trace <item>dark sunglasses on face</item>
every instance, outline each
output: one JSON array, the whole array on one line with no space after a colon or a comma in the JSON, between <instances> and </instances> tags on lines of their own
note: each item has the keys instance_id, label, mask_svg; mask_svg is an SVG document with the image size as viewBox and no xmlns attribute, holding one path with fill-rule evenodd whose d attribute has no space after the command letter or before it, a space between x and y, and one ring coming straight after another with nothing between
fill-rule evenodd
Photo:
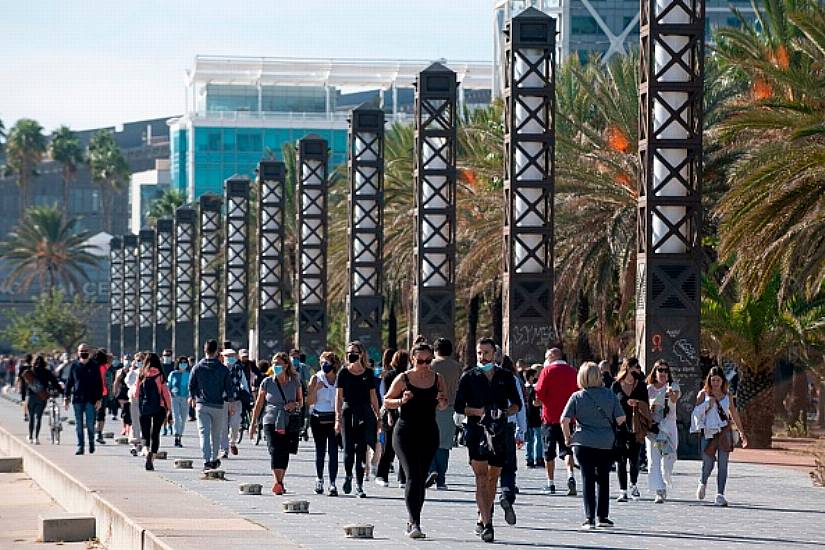
<instances>
[{"instance_id":1,"label":"dark sunglasses on face","mask_svg":"<svg viewBox=\"0 0 825 550\"><path fill-rule=\"evenodd\" d=\"M417 359L416 362L418 364L431 364L432 362L432 358L427 358L429 359Z\"/></svg>"},{"instance_id":2,"label":"dark sunglasses on face","mask_svg":"<svg viewBox=\"0 0 825 550\"><path fill-rule=\"evenodd\" d=\"M668 368L659 368L656 370L660 373L668 373L670 372Z\"/></svg>"}]
</instances>

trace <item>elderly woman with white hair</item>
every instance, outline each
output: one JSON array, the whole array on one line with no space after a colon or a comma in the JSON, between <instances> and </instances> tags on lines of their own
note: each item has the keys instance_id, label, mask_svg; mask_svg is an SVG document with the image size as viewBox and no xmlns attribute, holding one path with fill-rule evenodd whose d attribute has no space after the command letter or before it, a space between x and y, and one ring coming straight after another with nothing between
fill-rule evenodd
<instances>
[{"instance_id":1,"label":"elderly woman with white hair","mask_svg":"<svg viewBox=\"0 0 825 550\"><path fill-rule=\"evenodd\" d=\"M609 518L609 477L611 465L616 458L613 449L616 438L616 427L624 423L626 416L615 394L609 389L604 387L600 370L596 363L586 362L578 369L577 382L580 390L572 394L562 414L561 422L566 444L574 449L574 453L581 468L583 491L583 500L586 519L581 529L589 530L598 527L612 527L613 523ZM575 432L571 434L571 423L575 419ZM598 499L595 493L598 485Z\"/></svg>"}]
</instances>

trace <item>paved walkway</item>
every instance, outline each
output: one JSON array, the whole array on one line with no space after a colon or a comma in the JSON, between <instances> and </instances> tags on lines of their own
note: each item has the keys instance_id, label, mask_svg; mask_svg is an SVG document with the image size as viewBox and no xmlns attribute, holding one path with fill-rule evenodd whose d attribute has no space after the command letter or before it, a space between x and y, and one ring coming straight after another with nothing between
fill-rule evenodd
<instances>
[{"instance_id":1,"label":"paved walkway","mask_svg":"<svg viewBox=\"0 0 825 550\"><path fill-rule=\"evenodd\" d=\"M141 459L128 457L127 447L108 444L92 456L74 457L72 444L62 447L58 460L76 469L80 461L90 476L96 470L119 469L119 477L138 481L152 475L192 492L193 500L203 496L217 505L206 522L194 522L193 528L220 523L220 515L241 516L302 547L319 550L349 548L385 547L388 541L395 547L434 543L444 549L480 548L481 544L472 532L475 520L472 478L463 448L453 450L448 480L450 491L429 491L421 520L428 539L420 543L402 537L406 516L401 490L395 487L381 488L370 482L366 485L367 498L317 496L312 492L315 475L312 442L302 443L298 456L293 456L286 480L288 497L277 497L268 492L271 484L265 443L257 447L245 440L239 456L224 461L227 481L201 481L199 471L173 470L173 458L191 458L201 466L194 424L188 424L183 449L173 449L171 436L162 439L170 460L156 462L156 473L144 473ZM825 543L825 489L813 487L805 471L750 464L732 464L728 487L729 509L694 501L699 462L678 462L675 476L676 488L668 503L656 506L647 493L642 501L611 505L611 517L616 523L616 529L583 533L577 529L583 518L580 498L541 495L542 471L525 469L522 456L518 480L521 491L516 504L518 523L515 527L505 525L499 509L496 513L496 541L511 547L540 548L691 548L722 543L725 548L821 548ZM348 540L343 537L343 526L353 522L375 523L375 541ZM310 501L310 515L282 514L283 499L296 497ZM239 496L238 484L248 482L263 483L265 496ZM4 400L0 406L7 414L12 405ZM646 488L646 474L641 474L640 487ZM0 422L7 422L11 415L0 413ZM712 477L708 493L712 498L715 481ZM613 475L614 498L619 487ZM563 469L556 486L563 486Z\"/></svg>"}]
</instances>

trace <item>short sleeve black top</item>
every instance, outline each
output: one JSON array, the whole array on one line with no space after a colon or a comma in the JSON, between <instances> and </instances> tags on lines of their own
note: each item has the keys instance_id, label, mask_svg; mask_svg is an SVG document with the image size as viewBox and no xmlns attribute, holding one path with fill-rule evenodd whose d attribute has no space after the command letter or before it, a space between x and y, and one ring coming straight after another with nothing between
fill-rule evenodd
<instances>
[{"instance_id":1,"label":"short sleeve black top","mask_svg":"<svg viewBox=\"0 0 825 550\"><path fill-rule=\"evenodd\" d=\"M349 368L342 368L337 375L336 384L336 388L341 388L343 391L345 405L362 405L371 403L371 397L370 392L375 392L374 375L372 370L366 369L363 373L356 375L350 372Z\"/></svg>"},{"instance_id":2,"label":"short sleeve black top","mask_svg":"<svg viewBox=\"0 0 825 550\"><path fill-rule=\"evenodd\" d=\"M638 401L648 402L648 397L647 386L644 380L633 374L636 384L630 395L625 394L622 389L620 381L615 381L611 388L618 398L626 417L631 418L634 409L628 403L628 399L634 399Z\"/></svg>"}]
</instances>

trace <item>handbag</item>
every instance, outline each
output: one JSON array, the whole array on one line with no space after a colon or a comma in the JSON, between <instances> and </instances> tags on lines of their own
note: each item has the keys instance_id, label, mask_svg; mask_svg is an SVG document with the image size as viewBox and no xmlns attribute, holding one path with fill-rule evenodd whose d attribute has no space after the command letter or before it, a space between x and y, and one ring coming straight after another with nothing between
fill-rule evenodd
<instances>
[{"instance_id":1,"label":"handbag","mask_svg":"<svg viewBox=\"0 0 825 550\"><path fill-rule=\"evenodd\" d=\"M598 410L608 422L612 430L614 437L612 448L611 450L616 458L620 457L624 454L623 445L619 437L618 428L615 422L600 406L594 398L585 391L584 394L588 396Z\"/></svg>"},{"instance_id":2,"label":"handbag","mask_svg":"<svg viewBox=\"0 0 825 550\"><path fill-rule=\"evenodd\" d=\"M303 428L303 413L301 409L296 410L288 413L288 420L285 432L294 434L300 432ZM284 402L286 405L287 400L280 384L277 378L273 377Z\"/></svg>"},{"instance_id":3,"label":"handbag","mask_svg":"<svg viewBox=\"0 0 825 550\"><path fill-rule=\"evenodd\" d=\"M335 420L335 412L327 412L313 411L312 415L320 425L325 425L334 424Z\"/></svg>"}]
</instances>

